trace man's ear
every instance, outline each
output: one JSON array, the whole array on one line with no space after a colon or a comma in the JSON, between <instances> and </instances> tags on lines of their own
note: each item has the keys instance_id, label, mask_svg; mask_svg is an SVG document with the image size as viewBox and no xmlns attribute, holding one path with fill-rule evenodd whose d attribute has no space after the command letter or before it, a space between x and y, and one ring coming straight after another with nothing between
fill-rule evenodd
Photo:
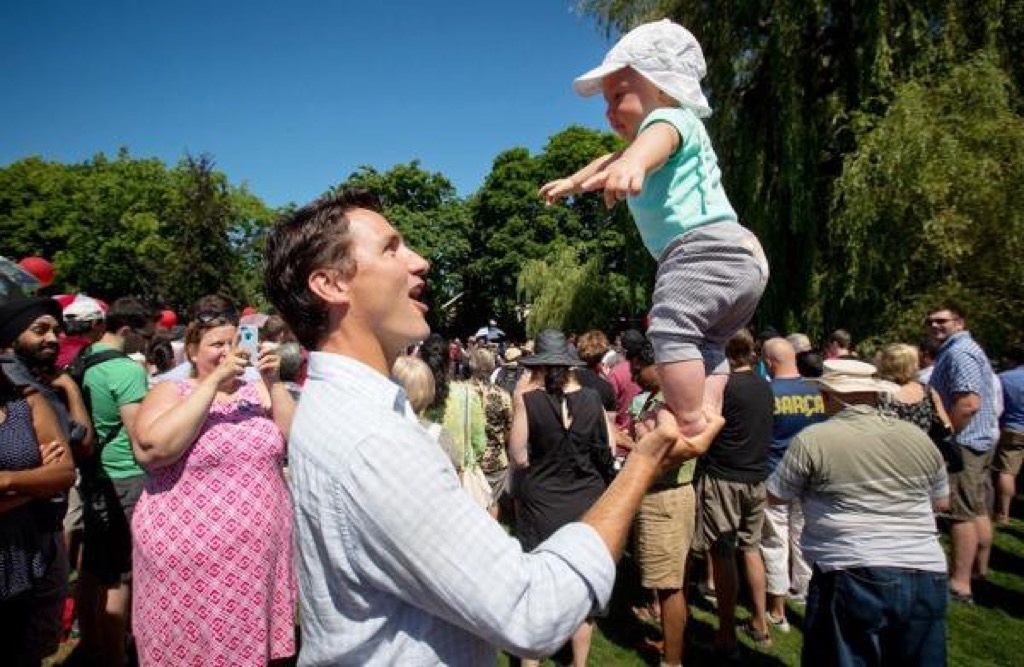
<instances>
[{"instance_id":1,"label":"man's ear","mask_svg":"<svg viewBox=\"0 0 1024 667\"><path fill-rule=\"evenodd\" d=\"M309 276L307 283L310 290L328 304L337 305L348 304L350 296L349 282L343 276L339 270L330 268L322 268L314 270Z\"/></svg>"}]
</instances>

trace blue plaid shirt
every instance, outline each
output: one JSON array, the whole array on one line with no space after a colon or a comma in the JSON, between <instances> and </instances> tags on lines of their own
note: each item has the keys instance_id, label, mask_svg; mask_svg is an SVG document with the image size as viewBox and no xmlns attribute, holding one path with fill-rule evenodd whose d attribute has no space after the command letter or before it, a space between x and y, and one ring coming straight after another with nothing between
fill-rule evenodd
<instances>
[{"instance_id":1,"label":"blue plaid shirt","mask_svg":"<svg viewBox=\"0 0 1024 667\"><path fill-rule=\"evenodd\" d=\"M978 452L987 452L996 444L999 434L998 416L994 380L995 376L987 356L967 331L961 331L949 337L939 350L931 377L931 384L939 394L947 411L951 410L957 394L977 394L981 400L980 408L967 425L956 437L957 443Z\"/></svg>"},{"instance_id":2,"label":"blue plaid shirt","mask_svg":"<svg viewBox=\"0 0 1024 667\"><path fill-rule=\"evenodd\" d=\"M616 568L604 543L590 525L569 523L529 554L462 490L449 459L416 420L401 389L378 372L341 354L311 353L308 377L290 435L289 462L296 518L302 642L298 665L488 665L496 662L496 647L527 658L553 653L588 616L608 604Z\"/></svg>"}]
</instances>

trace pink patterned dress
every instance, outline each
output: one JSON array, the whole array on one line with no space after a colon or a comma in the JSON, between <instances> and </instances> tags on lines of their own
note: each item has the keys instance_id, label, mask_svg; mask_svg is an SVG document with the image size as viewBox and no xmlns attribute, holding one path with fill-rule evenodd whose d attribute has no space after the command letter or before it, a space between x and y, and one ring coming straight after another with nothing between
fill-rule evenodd
<instances>
[{"instance_id":1,"label":"pink patterned dress","mask_svg":"<svg viewBox=\"0 0 1024 667\"><path fill-rule=\"evenodd\" d=\"M151 472L133 516L133 629L142 665L182 665L265 666L269 660L293 655L296 590L292 567L292 515L290 497L281 472L286 445L280 432L261 405L256 385L248 384L239 389L232 404L214 403L195 443L176 464ZM178 384L179 395L188 396L192 387L187 381Z\"/></svg>"}]
</instances>

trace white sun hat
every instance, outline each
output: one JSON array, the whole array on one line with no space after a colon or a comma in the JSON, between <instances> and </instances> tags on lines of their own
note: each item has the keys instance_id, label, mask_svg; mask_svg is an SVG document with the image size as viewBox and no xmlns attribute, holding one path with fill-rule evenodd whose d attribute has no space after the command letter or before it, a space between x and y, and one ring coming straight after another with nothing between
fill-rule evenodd
<instances>
[{"instance_id":1,"label":"white sun hat","mask_svg":"<svg viewBox=\"0 0 1024 667\"><path fill-rule=\"evenodd\" d=\"M895 394L900 388L898 384L875 378L877 370L871 363L850 359L825 360L823 376L816 378L807 378L807 381L818 385L824 390L839 394L864 393L880 393Z\"/></svg>"},{"instance_id":2,"label":"white sun hat","mask_svg":"<svg viewBox=\"0 0 1024 667\"><path fill-rule=\"evenodd\" d=\"M706 63L699 43L690 31L668 19L640 25L624 35L606 55L601 65L585 73L574 81L574 90L581 96L588 97L600 93L604 77L625 67L630 66L650 81L662 91L703 118L710 116L712 112L699 82L707 73Z\"/></svg>"}]
</instances>

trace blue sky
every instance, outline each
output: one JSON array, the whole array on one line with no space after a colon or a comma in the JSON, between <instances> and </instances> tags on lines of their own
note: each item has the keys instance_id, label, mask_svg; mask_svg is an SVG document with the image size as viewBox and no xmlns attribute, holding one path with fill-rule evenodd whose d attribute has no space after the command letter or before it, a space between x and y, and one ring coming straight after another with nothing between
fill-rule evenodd
<instances>
[{"instance_id":1,"label":"blue sky","mask_svg":"<svg viewBox=\"0 0 1024 667\"><path fill-rule=\"evenodd\" d=\"M366 163L381 170L418 158L427 170L445 173L464 197L479 188L498 152L520 145L539 152L549 136L574 123L605 130L602 102L577 97L571 90L572 78L598 63L611 42L592 18L579 15L571 1L412 0L367 2L178 0L173 2L38 0L1 3L0 22L4 84L0 99L0 166L33 155L60 162L80 162L101 151L110 155L125 145L135 157L157 157L173 164L186 152L209 152L234 184L243 183L269 204L304 203Z\"/></svg>"}]
</instances>

